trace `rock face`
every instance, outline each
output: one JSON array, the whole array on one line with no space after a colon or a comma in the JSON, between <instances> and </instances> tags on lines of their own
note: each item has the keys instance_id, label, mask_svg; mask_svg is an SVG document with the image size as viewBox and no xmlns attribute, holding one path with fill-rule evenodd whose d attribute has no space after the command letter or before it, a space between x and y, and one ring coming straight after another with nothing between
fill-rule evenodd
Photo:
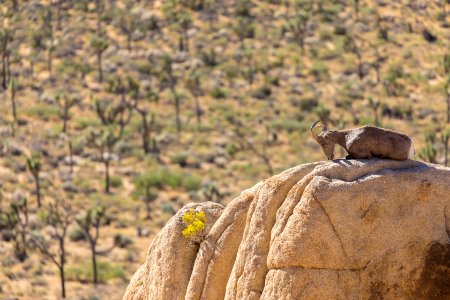
<instances>
[{"instance_id":1,"label":"rock face","mask_svg":"<svg viewBox=\"0 0 450 300\"><path fill-rule=\"evenodd\" d=\"M416 161L371 160L339 160L301 165L265 180L245 191L225 208L215 203L190 204L174 216L155 239L148 252L146 261L133 277L125 294L124 299L322 299L450 299L450 169ZM181 235L184 225L181 221L182 212L193 207L205 211L207 217L206 236L200 245L190 242Z\"/></svg>"}]
</instances>

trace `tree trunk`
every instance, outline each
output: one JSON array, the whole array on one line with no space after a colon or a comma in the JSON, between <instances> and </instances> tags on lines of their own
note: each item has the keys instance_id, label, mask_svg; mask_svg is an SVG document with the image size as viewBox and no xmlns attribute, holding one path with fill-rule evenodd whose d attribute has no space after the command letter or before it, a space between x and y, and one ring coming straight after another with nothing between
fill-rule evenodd
<instances>
[{"instance_id":1,"label":"tree trunk","mask_svg":"<svg viewBox=\"0 0 450 300\"><path fill-rule=\"evenodd\" d=\"M127 35L127 47L128 51L132 52L130 51L132 50L131 48L131 42L132 34L130 31Z\"/></svg>"},{"instance_id":2,"label":"tree trunk","mask_svg":"<svg viewBox=\"0 0 450 300\"><path fill-rule=\"evenodd\" d=\"M52 52L50 49L48 52L48 60L47 64L49 75L51 78L52 76Z\"/></svg>"},{"instance_id":3,"label":"tree trunk","mask_svg":"<svg viewBox=\"0 0 450 300\"><path fill-rule=\"evenodd\" d=\"M201 125L201 110L199 101L198 96L194 96L195 103L196 109L196 114L197 124L200 125Z\"/></svg>"},{"instance_id":4,"label":"tree trunk","mask_svg":"<svg viewBox=\"0 0 450 300\"><path fill-rule=\"evenodd\" d=\"M180 102L179 98L175 93L174 95L175 99L175 103L176 121L176 126L178 138L180 136L181 130L180 110Z\"/></svg>"},{"instance_id":5,"label":"tree trunk","mask_svg":"<svg viewBox=\"0 0 450 300\"><path fill-rule=\"evenodd\" d=\"M150 142L149 127L147 121L147 114L145 113L141 113L142 123L142 140L144 153L146 154L150 153L149 140Z\"/></svg>"},{"instance_id":6,"label":"tree trunk","mask_svg":"<svg viewBox=\"0 0 450 300\"><path fill-rule=\"evenodd\" d=\"M30 78L32 78L34 74L34 61L30 59Z\"/></svg>"},{"instance_id":7,"label":"tree trunk","mask_svg":"<svg viewBox=\"0 0 450 300\"><path fill-rule=\"evenodd\" d=\"M9 54L7 54L6 59L6 67L7 81L6 81L8 84L11 78L11 70L10 59Z\"/></svg>"},{"instance_id":8,"label":"tree trunk","mask_svg":"<svg viewBox=\"0 0 450 300\"><path fill-rule=\"evenodd\" d=\"M69 141L69 161L70 169L70 173L73 173L73 148L72 143L73 142Z\"/></svg>"},{"instance_id":9,"label":"tree trunk","mask_svg":"<svg viewBox=\"0 0 450 300\"><path fill-rule=\"evenodd\" d=\"M445 157L444 157L445 159L445 166L449 165L448 164L448 160L449 144L449 138L447 138L445 142L446 142L444 146L445 148L445 155L444 153Z\"/></svg>"},{"instance_id":10,"label":"tree trunk","mask_svg":"<svg viewBox=\"0 0 450 300\"><path fill-rule=\"evenodd\" d=\"M57 7L57 30L61 30L61 12L62 4L64 0L58 0Z\"/></svg>"},{"instance_id":11,"label":"tree trunk","mask_svg":"<svg viewBox=\"0 0 450 300\"><path fill-rule=\"evenodd\" d=\"M67 129L68 113L68 112L67 108L64 108L63 123L63 130L62 128L63 133L66 133Z\"/></svg>"},{"instance_id":12,"label":"tree trunk","mask_svg":"<svg viewBox=\"0 0 450 300\"><path fill-rule=\"evenodd\" d=\"M63 299L66 298L65 279L64 267L65 265L65 251L64 238L61 238L60 241L60 251L61 249L60 264L59 268L60 274L61 292L61 294Z\"/></svg>"},{"instance_id":13,"label":"tree trunk","mask_svg":"<svg viewBox=\"0 0 450 300\"><path fill-rule=\"evenodd\" d=\"M36 192L37 196L37 202L39 209L41 206L41 199L40 186L40 182L39 173L37 173L35 177Z\"/></svg>"},{"instance_id":14,"label":"tree trunk","mask_svg":"<svg viewBox=\"0 0 450 300\"><path fill-rule=\"evenodd\" d=\"M150 201L146 201L146 211L147 215L146 218L147 220L151 220L152 219L151 214L151 210L150 203L151 205Z\"/></svg>"},{"instance_id":15,"label":"tree trunk","mask_svg":"<svg viewBox=\"0 0 450 300\"><path fill-rule=\"evenodd\" d=\"M104 157L105 171L105 193L108 194L110 193L110 182L109 165L110 161L109 160L109 154L108 152L108 157L105 159ZM102 155L104 155L103 153Z\"/></svg>"},{"instance_id":16,"label":"tree trunk","mask_svg":"<svg viewBox=\"0 0 450 300\"><path fill-rule=\"evenodd\" d=\"M446 92L447 96L447 123L450 124L450 93L448 89L449 89L450 85L449 83L449 85L445 87Z\"/></svg>"},{"instance_id":17,"label":"tree trunk","mask_svg":"<svg viewBox=\"0 0 450 300\"><path fill-rule=\"evenodd\" d=\"M17 113L16 106L15 95L14 97L13 92L11 92L11 99L12 111L13 119L12 128L12 132L13 138L15 135L15 127L17 123Z\"/></svg>"},{"instance_id":18,"label":"tree trunk","mask_svg":"<svg viewBox=\"0 0 450 300\"><path fill-rule=\"evenodd\" d=\"M98 55L98 66L99 78L99 82L101 83L103 82L103 78L102 63L102 55L100 52Z\"/></svg>"},{"instance_id":19,"label":"tree trunk","mask_svg":"<svg viewBox=\"0 0 450 300\"><path fill-rule=\"evenodd\" d=\"M94 285L97 285L98 281L97 267L96 256L96 250L95 243L91 242L91 248L92 258L93 276L93 281Z\"/></svg>"},{"instance_id":20,"label":"tree trunk","mask_svg":"<svg viewBox=\"0 0 450 300\"><path fill-rule=\"evenodd\" d=\"M272 176L273 174L273 169L269 159L266 155L262 155L262 157L268 169L269 175Z\"/></svg>"},{"instance_id":21,"label":"tree trunk","mask_svg":"<svg viewBox=\"0 0 450 300\"><path fill-rule=\"evenodd\" d=\"M2 56L2 85L5 90L7 88L6 79L6 56L4 53Z\"/></svg>"},{"instance_id":22,"label":"tree trunk","mask_svg":"<svg viewBox=\"0 0 450 300\"><path fill-rule=\"evenodd\" d=\"M185 48L186 52L189 52L189 37L187 33L187 29L184 29L183 32L185 44Z\"/></svg>"}]
</instances>

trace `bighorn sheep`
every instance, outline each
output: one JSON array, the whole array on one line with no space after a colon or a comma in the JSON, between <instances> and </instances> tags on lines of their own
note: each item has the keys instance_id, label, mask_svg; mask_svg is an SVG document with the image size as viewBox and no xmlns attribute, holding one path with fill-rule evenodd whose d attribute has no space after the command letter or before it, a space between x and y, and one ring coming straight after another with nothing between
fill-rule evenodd
<instances>
[{"instance_id":1,"label":"bighorn sheep","mask_svg":"<svg viewBox=\"0 0 450 300\"><path fill-rule=\"evenodd\" d=\"M311 127L311 132L312 136L320 145L323 151L329 160L334 159L334 147L336 143L344 148L348 153L347 158L355 158L359 159L376 157L385 158L396 160L405 160L413 158L415 152L413 142L407 135L390 130L371 126L365 126L353 129L332 131L329 131L326 126L318 125L319 121L315 121ZM316 132L318 128L323 128L320 133Z\"/></svg>"}]
</instances>

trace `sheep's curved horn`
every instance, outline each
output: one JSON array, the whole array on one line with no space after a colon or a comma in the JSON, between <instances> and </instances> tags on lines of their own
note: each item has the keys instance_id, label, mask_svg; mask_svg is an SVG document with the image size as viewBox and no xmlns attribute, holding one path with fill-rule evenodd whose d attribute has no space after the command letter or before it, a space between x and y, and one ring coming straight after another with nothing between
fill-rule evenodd
<instances>
[{"instance_id":1,"label":"sheep's curved horn","mask_svg":"<svg viewBox=\"0 0 450 300\"><path fill-rule=\"evenodd\" d=\"M317 121L316 121L312 124L310 129L312 137L317 140L318 133L317 133L313 130L316 129L318 127L324 127L321 125L317 126L318 123L320 123L320 120L319 120Z\"/></svg>"},{"instance_id":2,"label":"sheep's curved horn","mask_svg":"<svg viewBox=\"0 0 450 300\"><path fill-rule=\"evenodd\" d=\"M320 120L316 121L312 124L310 129L311 131L312 133L313 131L313 130L316 126L319 122L320 124Z\"/></svg>"}]
</instances>

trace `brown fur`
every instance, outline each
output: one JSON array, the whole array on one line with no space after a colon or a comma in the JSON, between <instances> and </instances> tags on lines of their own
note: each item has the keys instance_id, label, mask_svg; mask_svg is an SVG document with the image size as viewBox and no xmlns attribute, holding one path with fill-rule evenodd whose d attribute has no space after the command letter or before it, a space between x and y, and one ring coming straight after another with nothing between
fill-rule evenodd
<instances>
[{"instance_id":1,"label":"brown fur","mask_svg":"<svg viewBox=\"0 0 450 300\"><path fill-rule=\"evenodd\" d=\"M344 148L349 154L346 158L369 159L373 157L377 157L398 160L406 160L412 158L414 153L413 142L407 135L392 130L369 126L364 126L355 129L332 131L325 130L318 134L313 136L321 146L328 159L334 159L334 145L338 144Z\"/></svg>"}]
</instances>

